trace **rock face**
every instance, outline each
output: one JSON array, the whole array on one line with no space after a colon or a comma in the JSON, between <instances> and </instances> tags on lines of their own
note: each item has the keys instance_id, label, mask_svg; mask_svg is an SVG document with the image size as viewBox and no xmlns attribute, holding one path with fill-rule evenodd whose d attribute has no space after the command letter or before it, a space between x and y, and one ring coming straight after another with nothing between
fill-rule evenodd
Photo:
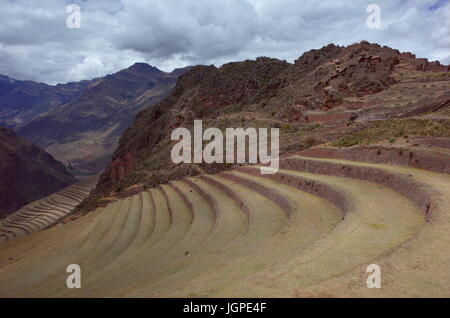
<instances>
[{"instance_id":1,"label":"rock face","mask_svg":"<svg viewBox=\"0 0 450 318\"><path fill-rule=\"evenodd\" d=\"M127 153L123 158L117 157L119 158L115 158L111 164L111 178L114 180L120 180L124 178L133 168L133 158L131 154L132 153Z\"/></svg>"},{"instance_id":2,"label":"rock face","mask_svg":"<svg viewBox=\"0 0 450 318\"><path fill-rule=\"evenodd\" d=\"M341 104L344 97L353 96L361 96L376 93L392 85L395 81L391 75L392 72L399 63L399 53L392 49L388 49L375 45L363 43L364 44L355 44L345 48L332 63L325 64L309 74L305 80L317 83L313 85L313 97L304 99L302 102L308 106L313 107L320 107L324 109L332 108Z\"/></svg>"},{"instance_id":3,"label":"rock face","mask_svg":"<svg viewBox=\"0 0 450 318\"><path fill-rule=\"evenodd\" d=\"M175 85L178 76L184 73L185 69L176 70L172 73L165 73L145 63L137 63L129 68L98 80L87 88L78 98L43 115L18 128L18 134L31 140L36 144L44 148L56 158L73 166L95 171L99 171L108 163L120 136L131 123L137 112L156 103L169 94Z\"/></svg>"},{"instance_id":4,"label":"rock face","mask_svg":"<svg viewBox=\"0 0 450 318\"><path fill-rule=\"evenodd\" d=\"M57 161L50 155L30 142L16 135L11 129L0 127L0 218L4 217L30 202L53 193L73 183L77 182L77 179L67 172L63 164Z\"/></svg>"}]
</instances>

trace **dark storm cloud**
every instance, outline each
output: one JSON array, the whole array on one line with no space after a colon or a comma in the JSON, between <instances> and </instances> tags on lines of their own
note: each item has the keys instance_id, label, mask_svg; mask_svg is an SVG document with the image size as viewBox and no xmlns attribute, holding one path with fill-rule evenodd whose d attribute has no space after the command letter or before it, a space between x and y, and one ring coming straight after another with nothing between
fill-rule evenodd
<instances>
[{"instance_id":1,"label":"dark storm cloud","mask_svg":"<svg viewBox=\"0 0 450 318\"><path fill-rule=\"evenodd\" d=\"M415 53L419 56L450 63L450 5L448 1L428 0L397 1L305 0L123 0L68 1L54 0L41 1L23 0L16 1L0 0L0 73L21 79L30 79L55 83L101 76L124 68L137 61L145 61L166 70L191 64L220 64L233 60L240 60L264 55L293 61L304 51L331 43L346 45L365 39ZM382 29L369 29L366 24L367 15L366 8L370 3L377 3L381 8ZM81 6L81 29L70 29L66 27L66 6L71 3Z\"/></svg>"},{"instance_id":2,"label":"dark storm cloud","mask_svg":"<svg viewBox=\"0 0 450 318\"><path fill-rule=\"evenodd\" d=\"M115 39L119 48L126 48L144 52L150 57L166 59L178 54L189 60L206 61L217 57L233 55L239 52L245 45L253 40L259 32L258 27L258 17L253 6L248 1L242 0L213 1L209 0L200 0L192 1L174 0L172 1L124 1L124 10L117 15L120 23Z\"/></svg>"}]
</instances>

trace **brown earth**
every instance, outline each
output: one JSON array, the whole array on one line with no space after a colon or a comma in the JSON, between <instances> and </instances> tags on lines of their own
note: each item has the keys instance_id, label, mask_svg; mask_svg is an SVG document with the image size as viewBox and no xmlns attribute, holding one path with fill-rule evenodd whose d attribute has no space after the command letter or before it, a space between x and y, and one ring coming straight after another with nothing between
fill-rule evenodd
<instances>
[{"instance_id":1,"label":"brown earth","mask_svg":"<svg viewBox=\"0 0 450 318\"><path fill-rule=\"evenodd\" d=\"M0 218L4 218L24 205L30 202L53 193L76 182L78 180L67 172L64 166L61 162L55 160L52 156L30 142L16 135L12 130L5 128L0 128L0 214Z\"/></svg>"}]
</instances>

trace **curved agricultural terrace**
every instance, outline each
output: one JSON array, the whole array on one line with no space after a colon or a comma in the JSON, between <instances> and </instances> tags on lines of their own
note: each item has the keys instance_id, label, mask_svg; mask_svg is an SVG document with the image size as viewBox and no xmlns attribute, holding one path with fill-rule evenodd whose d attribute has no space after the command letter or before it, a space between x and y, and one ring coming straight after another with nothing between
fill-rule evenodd
<instances>
[{"instance_id":1,"label":"curved agricultural terrace","mask_svg":"<svg viewBox=\"0 0 450 318\"><path fill-rule=\"evenodd\" d=\"M257 166L248 166L214 175L201 175L171 182L109 204L75 220L24 236L0 245L0 297L311 297L384 297L388 296L437 297L450 295L450 177L449 173L450 154L448 150L435 148L406 150L367 147L344 149L318 148L280 158L280 171L272 175L261 175ZM81 289L69 289L66 285L66 266L77 263L81 269ZM368 264L378 264L381 270L382 289L369 289L366 284ZM29 219L16 219L24 227ZM435 158L425 163L421 158Z\"/></svg>"},{"instance_id":2,"label":"curved agricultural terrace","mask_svg":"<svg viewBox=\"0 0 450 318\"><path fill-rule=\"evenodd\" d=\"M65 188L51 195L28 204L6 218L0 220L0 242L9 241L34 232L43 230L54 224L69 213L73 211L89 194L92 189L96 184L98 176L86 177L78 183Z\"/></svg>"}]
</instances>

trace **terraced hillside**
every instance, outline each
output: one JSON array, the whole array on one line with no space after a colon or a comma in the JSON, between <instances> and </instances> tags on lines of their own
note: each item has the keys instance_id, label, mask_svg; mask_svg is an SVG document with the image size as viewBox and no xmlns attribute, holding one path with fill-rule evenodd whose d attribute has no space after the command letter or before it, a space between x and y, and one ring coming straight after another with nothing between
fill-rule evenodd
<instances>
[{"instance_id":1,"label":"terraced hillside","mask_svg":"<svg viewBox=\"0 0 450 318\"><path fill-rule=\"evenodd\" d=\"M272 175L261 175L257 166L248 166L214 175L201 175L171 182L116 201L71 221L0 245L0 296L50 297L121 297L179 297L220 296L229 297L266 296L273 297L334 296L367 296L372 297L395 296L450 296L450 200L449 149L434 147L425 148L419 145L408 148L384 147L316 148L281 158L279 173ZM370 289L366 287L367 265L377 263L382 270L382 289ZM70 264L80 264L82 289L68 289L66 267ZM437 164L422 164L422 157L431 155Z\"/></svg>"},{"instance_id":2,"label":"terraced hillside","mask_svg":"<svg viewBox=\"0 0 450 318\"><path fill-rule=\"evenodd\" d=\"M43 230L54 224L69 213L73 211L88 195L97 182L98 176L94 176L85 178L79 182L63 189L53 194L28 204L23 207L14 213L3 219L0 219L0 242L8 241L34 232Z\"/></svg>"},{"instance_id":3,"label":"terraced hillside","mask_svg":"<svg viewBox=\"0 0 450 318\"><path fill-rule=\"evenodd\" d=\"M202 172L211 173L230 169L233 165L209 164L175 164L171 159L171 150L175 143L171 139L172 131L178 127L193 129L194 120L202 120L203 129L218 128L223 131L227 128L279 128L280 142L280 154L297 152L319 144L341 141L339 146L370 145L383 140L393 142L397 140L427 137L450 137L450 66L418 58L412 53L399 51L385 46L362 41L345 47L330 44L320 49L306 52L293 64L275 59L261 57L256 59L229 63L217 68L213 66L195 66L179 79L173 93L156 105L145 109L137 115L133 124L121 137L110 164L103 172L98 185L86 205L91 209L103 205L105 197L118 196L137 184L150 188L161 183L187 176L192 176Z\"/></svg>"}]
</instances>

